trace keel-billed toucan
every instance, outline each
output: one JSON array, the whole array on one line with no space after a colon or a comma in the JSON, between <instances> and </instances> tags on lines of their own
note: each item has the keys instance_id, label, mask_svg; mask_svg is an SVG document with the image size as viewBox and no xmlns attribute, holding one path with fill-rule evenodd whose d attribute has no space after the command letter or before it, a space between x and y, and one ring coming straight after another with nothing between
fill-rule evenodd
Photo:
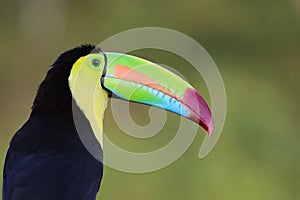
<instances>
[{"instance_id":1,"label":"keel-billed toucan","mask_svg":"<svg viewBox=\"0 0 300 200\"><path fill-rule=\"evenodd\" d=\"M104 52L92 45L82 45L60 55L49 70L45 78L40 85L32 107L32 111L28 120L15 134L10 143L5 162L3 177L3 200L94 200L99 189L103 170L103 166L97 157L101 158L103 146L102 137L102 121L109 97L113 94L118 97L125 100L156 106L173 112L192 120L200 125L211 135L213 128L213 122L210 110L204 100L192 86L174 74L151 62L137 57L118 53ZM82 137L89 141L93 151L93 156L82 143ZM74 115L81 121L79 127L74 122ZM77 134L80 129L81 137Z\"/></svg>"}]
</instances>

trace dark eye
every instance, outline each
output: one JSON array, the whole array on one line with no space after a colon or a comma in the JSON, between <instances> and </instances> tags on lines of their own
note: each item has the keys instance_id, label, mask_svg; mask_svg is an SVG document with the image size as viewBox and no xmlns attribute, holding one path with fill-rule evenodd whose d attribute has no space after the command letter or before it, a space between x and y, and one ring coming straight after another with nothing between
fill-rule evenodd
<instances>
[{"instance_id":1,"label":"dark eye","mask_svg":"<svg viewBox=\"0 0 300 200\"><path fill-rule=\"evenodd\" d=\"M93 58L92 63L94 67L99 67L100 65L100 60L96 59L94 59Z\"/></svg>"}]
</instances>

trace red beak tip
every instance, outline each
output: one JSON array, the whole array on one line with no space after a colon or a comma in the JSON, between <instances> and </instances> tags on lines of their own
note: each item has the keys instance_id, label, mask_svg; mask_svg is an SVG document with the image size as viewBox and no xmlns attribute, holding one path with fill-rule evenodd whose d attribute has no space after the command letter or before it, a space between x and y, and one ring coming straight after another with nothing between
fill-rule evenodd
<instances>
[{"instance_id":1,"label":"red beak tip","mask_svg":"<svg viewBox=\"0 0 300 200\"><path fill-rule=\"evenodd\" d=\"M212 119L207 125L206 130L207 132L209 137L211 137L214 129L214 124Z\"/></svg>"}]
</instances>

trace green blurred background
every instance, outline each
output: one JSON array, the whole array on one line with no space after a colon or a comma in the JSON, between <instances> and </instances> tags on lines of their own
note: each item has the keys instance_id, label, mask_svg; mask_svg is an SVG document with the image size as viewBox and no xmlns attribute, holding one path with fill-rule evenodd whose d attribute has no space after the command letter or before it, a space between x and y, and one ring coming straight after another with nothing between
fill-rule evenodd
<instances>
[{"instance_id":1,"label":"green blurred background","mask_svg":"<svg viewBox=\"0 0 300 200\"><path fill-rule=\"evenodd\" d=\"M299 122L300 106L299 83L300 61L300 0L249 1L243 0L205 1L189 0L141 1L135 0L96 1L62 0L42 1L38 0L6 1L1 0L0 5L0 62L0 108L1 112L0 119L1 134L0 139L0 168L2 172L3 162L12 134L26 121L38 85L44 77L48 67L61 52L83 43L92 43L97 44L112 35L135 27L154 26L169 28L185 33L199 42L211 55L223 76L227 94L228 108L226 123L221 137L213 151L204 160L199 160L197 155L205 133L200 129L195 140L186 153L176 162L167 168L147 174L127 174L106 167L104 177L99 196L101 200L124 199L162 200L166 199L179 200L186 199L190 200L209 199L214 200L225 199L232 200L249 199L292 200L300 199L300 139ZM111 139L126 149L138 152L152 150L164 145L174 137L174 130L180 119L176 115L168 114L168 119L164 128L159 134L149 140L133 139L124 134L114 122L109 108L105 120L105 129ZM170 53L152 50L134 52L146 58L172 66L186 76L196 88L203 91L205 98L210 99L202 79L192 76L187 62ZM146 125L149 121L147 107L140 105L131 105L132 116L139 125Z\"/></svg>"}]
</instances>

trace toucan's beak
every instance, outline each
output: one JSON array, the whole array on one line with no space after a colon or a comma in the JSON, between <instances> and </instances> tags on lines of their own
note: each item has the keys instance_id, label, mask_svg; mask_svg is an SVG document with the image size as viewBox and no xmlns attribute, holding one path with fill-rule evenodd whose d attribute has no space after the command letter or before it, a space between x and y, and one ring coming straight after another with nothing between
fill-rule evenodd
<instances>
[{"instance_id":1,"label":"toucan's beak","mask_svg":"<svg viewBox=\"0 0 300 200\"><path fill-rule=\"evenodd\" d=\"M187 118L199 124L211 135L213 131L213 119L209 108L207 104L198 92L188 83L173 73L152 62L134 56L117 53L105 52L106 60L106 65L101 80L102 87L119 97L126 100L146 104L151 105L171 111Z\"/></svg>"}]
</instances>

